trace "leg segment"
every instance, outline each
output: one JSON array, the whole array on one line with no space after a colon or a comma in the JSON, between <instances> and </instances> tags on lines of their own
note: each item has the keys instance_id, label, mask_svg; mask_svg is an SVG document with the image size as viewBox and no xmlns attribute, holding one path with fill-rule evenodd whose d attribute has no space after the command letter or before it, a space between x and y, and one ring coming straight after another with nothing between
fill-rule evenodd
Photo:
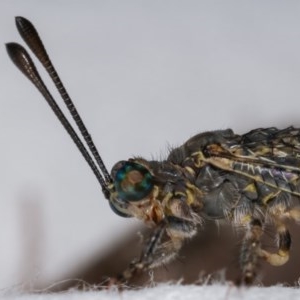
<instances>
[{"instance_id":1,"label":"leg segment","mask_svg":"<svg viewBox=\"0 0 300 300\"><path fill-rule=\"evenodd\" d=\"M183 240L176 238L170 238L166 231L167 225L166 223L161 223L154 231L150 237L146 242L141 255L139 259L134 260L124 272L118 277L118 281L125 282L131 278L138 272L153 268L158 266L170 260L175 257L179 249L181 248Z\"/></svg>"},{"instance_id":2,"label":"leg segment","mask_svg":"<svg viewBox=\"0 0 300 300\"><path fill-rule=\"evenodd\" d=\"M274 266L280 266L284 264L288 261L289 257L289 252L291 245L291 237L289 232L285 225L281 223L281 224L277 226L277 239L278 252L276 253L271 253L265 250L261 250L260 252L260 256L266 260L269 263Z\"/></svg>"},{"instance_id":3,"label":"leg segment","mask_svg":"<svg viewBox=\"0 0 300 300\"><path fill-rule=\"evenodd\" d=\"M242 271L242 283L248 284L252 283L256 276L256 272L258 265L259 252L261 251L260 244L260 240L263 232L262 228L262 224L260 220L256 219L252 219L248 224L247 230L243 240L240 257L240 263Z\"/></svg>"},{"instance_id":4,"label":"leg segment","mask_svg":"<svg viewBox=\"0 0 300 300\"><path fill-rule=\"evenodd\" d=\"M260 240L263 233L263 230L261 221L257 219L252 219L248 226L243 242L241 251L240 262L242 270L242 282L246 284L251 284L255 278L258 266L259 258L262 258L272 265L275 266L280 266L284 264L288 261L289 257L289 252L291 245L291 239L289 231L286 227L282 222L278 221L276 225L277 235L277 243L278 249L277 253L271 253L261 248Z\"/></svg>"}]
</instances>

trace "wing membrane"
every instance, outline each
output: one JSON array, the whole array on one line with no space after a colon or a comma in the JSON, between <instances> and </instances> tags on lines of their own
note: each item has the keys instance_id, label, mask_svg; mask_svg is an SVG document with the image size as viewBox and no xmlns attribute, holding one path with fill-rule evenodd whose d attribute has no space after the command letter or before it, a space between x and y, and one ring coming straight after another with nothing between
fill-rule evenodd
<instances>
[{"instance_id":1,"label":"wing membrane","mask_svg":"<svg viewBox=\"0 0 300 300\"><path fill-rule=\"evenodd\" d=\"M292 127L280 130L273 128L259 129L251 131L247 134L230 139L227 143L219 145L212 144L207 146L209 156L205 161L221 169L241 175L276 189L296 195L300 196L299 186L300 184L300 130Z\"/></svg>"}]
</instances>

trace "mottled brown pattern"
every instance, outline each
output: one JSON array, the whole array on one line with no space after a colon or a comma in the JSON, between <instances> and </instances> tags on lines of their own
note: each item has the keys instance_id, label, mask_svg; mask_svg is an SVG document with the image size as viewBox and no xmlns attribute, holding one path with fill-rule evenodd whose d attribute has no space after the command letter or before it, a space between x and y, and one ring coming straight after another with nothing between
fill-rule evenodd
<instances>
[{"instance_id":1,"label":"mottled brown pattern","mask_svg":"<svg viewBox=\"0 0 300 300\"><path fill-rule=\"evenodd\" d=\"M299 176L300 172L298 155L300 138L299 130L292 127L281 130L273 128L257 129L243 135L234 134L230 129L202 133L193 137L180 147L172 150L168 158L164 161L147 161L141 158L132 159L128 162L140 164L148 170L153 177L156 194L151 192L139 201L124 201L121 195L116 192L112 183L110 201L117 209L120 204L127 214L143 220L152 227L162 231L157 239L157 232L151 239L152 246L145 245L142 256L130 266L131 273L127 271L121 280L128 280L138 270L146 270L158 265L166 263L175 258L185 239L193 237L204 219L223 220L244 231L244 236L240 256L241 277L238 282L249 284L255 280L260 259L263 259L272 265L277 266L283 265L288 261L291 242L290 234L285 224L287 219L299 220ZM266 250L261 246L261 239L266 225L274 227L276 233L278 250L274 253ZM162 213L160 220L152 217L153 206ZM115 168L113 174L119 171Z\"/></svg>"}]
</instances>

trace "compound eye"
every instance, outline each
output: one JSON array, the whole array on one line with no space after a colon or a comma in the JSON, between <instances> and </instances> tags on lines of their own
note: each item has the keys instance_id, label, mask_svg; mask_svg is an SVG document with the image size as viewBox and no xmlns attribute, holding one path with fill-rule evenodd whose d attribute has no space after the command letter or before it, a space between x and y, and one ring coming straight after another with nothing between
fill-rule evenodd
<instances>
[{"instance_id":1,"label":"compound eye","mask_svg":"<svg viewBox=\"0 0 300 300\"><path fill-rule=\"evenodd\" d=\"M114 213L121 217L128 218L133 217L125 211L127 210L114 204L110 201L109 202L110 207Z\"/></svg>"},{"instance_id":2,"label":"compound eye","mask_svg":"<svg viewBox=\"0 0 300 300\"><path fill-rule=\"evenodd\" d=\"M119 198L125 201L137 201L141 200L147 196L151 191L153 187L153 177L147 168L146 168L140 164L128 161L122 163L122 166L116 171L115 176L115 188L118 194Z\"/></svg>"}]
</instances>

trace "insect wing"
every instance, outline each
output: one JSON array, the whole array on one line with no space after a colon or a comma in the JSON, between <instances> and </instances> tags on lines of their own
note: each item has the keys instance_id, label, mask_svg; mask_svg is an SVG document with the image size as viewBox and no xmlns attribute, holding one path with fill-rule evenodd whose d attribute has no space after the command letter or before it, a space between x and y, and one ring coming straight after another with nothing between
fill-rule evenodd
<instances>
[{"instance_id":1,"label":"insect wing","mask_svg":"<svg viewBox=\"0 0 300 300\"><path fill-rule=\"evenodd\" d=\"M264 129L257 129L243 135L237 139L229 140L227 144L221 146L211 145L207 147L210 157L208 161L219 168L244 176L256 182L267 186L276 190L290 193L300 197L299 185L300 169L300 129L296 129L292 127L280 130L273 127Z\"/></svg>"}]
</instances>

